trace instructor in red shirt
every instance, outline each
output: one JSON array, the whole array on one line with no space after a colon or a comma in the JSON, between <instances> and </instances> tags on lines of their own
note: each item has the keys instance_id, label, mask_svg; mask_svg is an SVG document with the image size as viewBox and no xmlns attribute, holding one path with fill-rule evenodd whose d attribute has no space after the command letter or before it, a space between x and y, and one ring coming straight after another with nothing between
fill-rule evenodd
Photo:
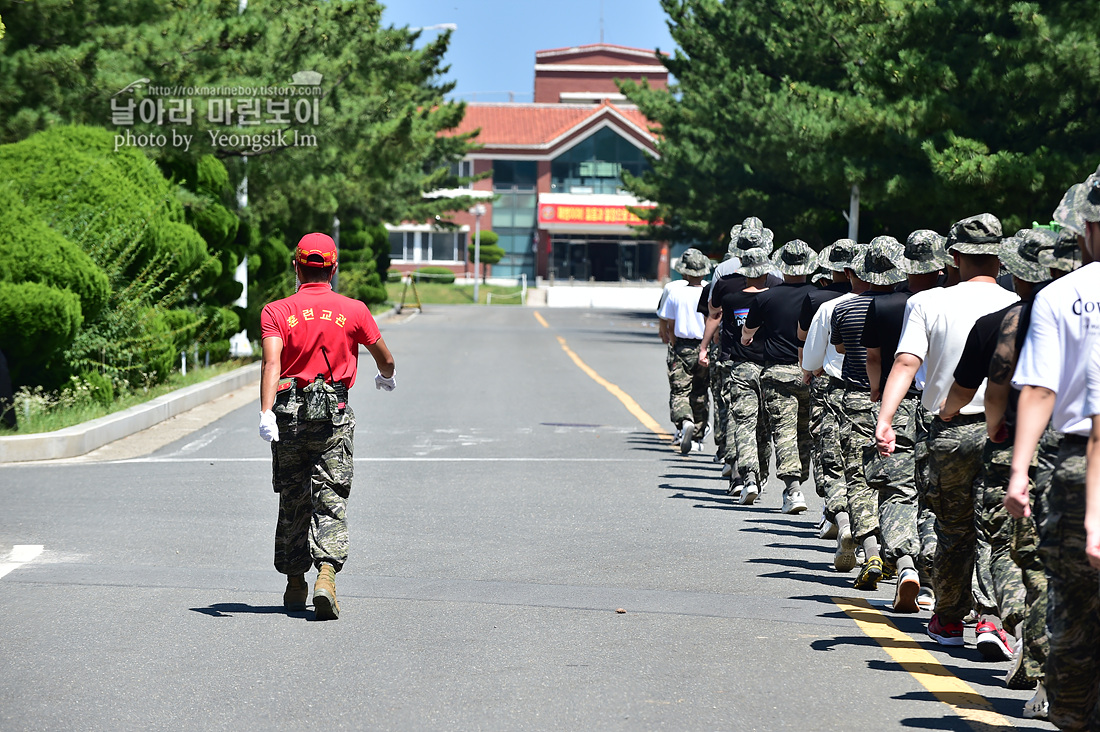
<instances>
[{"instance_id":1,"label":"instructor in red shirt","mask_svg":"<svg viewBox=\"0 0 1100 732\"><path fill-rule=\"evenodd\" d=\"M391 391L396 387L394 361L366 304L333 292L330 283L337 266L337 250L330 236L313 232L301 238L294 255L294 267L300 286L294 295L265 305L261 315L262 350L260 436L271 443L274 492L281 494L273 560L278 571L288 576L283 605L287 611L305 611L308 592L305 574L313 565L319 570L313 593L317 620L338 619L340 610L335 596L335 577L348 557L346 510L353 470L354 415L348 403L348 391L355 382L359 344L365 345L378 367L375 388Z\"/></svg>"}]
</instances>

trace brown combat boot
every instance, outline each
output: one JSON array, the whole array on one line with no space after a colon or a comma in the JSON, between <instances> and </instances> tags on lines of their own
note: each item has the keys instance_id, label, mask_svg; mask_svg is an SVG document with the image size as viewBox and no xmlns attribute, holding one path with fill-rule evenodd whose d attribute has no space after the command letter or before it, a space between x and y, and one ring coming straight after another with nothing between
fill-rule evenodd
<instances>
[{"instance_id":1,"label":"brown combat boot","mask_svg":"<svg viewBox=\"0 0 1100 732\"><path fill-rule=\"evenodd\" d=\"M314 597L315 615L318 620L331 620L338 619L340 611L336 597L335 584L335 568L330 564L325 563L320 566L319 573L314 588Z\"/></svg>"},{"instance_id":2,"label":"brown combat boot","mask_svg":"<svg viewBox=\"0 0 1100 732\"><path fill-rule=\"evenodd\" d=\"M289 612L305 611L308 598L308 583L306 582L304 574L287 575L287 586L283 598L284 609Z\"/></svg>"}]
</instances>

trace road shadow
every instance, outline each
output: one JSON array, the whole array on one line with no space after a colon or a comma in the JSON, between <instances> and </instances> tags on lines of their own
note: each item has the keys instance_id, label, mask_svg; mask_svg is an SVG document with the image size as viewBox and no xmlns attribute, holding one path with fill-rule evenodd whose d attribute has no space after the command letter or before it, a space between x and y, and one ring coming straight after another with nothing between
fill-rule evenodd
<instances>
[{"instance_id":1,"label":"road shadow","mask_svg":"<svg viewBox=\"0 0 1100 732\"><path fill-rule=\"evenodd\" d=\"M191 611L211 617L231 617L237 614L284 614L294 617L304 617L312 615L312 611L303 611L289 612L281 606L255 606L242 603L216 603L204 608L190 608Z\"/></svg>"}]
</instances>

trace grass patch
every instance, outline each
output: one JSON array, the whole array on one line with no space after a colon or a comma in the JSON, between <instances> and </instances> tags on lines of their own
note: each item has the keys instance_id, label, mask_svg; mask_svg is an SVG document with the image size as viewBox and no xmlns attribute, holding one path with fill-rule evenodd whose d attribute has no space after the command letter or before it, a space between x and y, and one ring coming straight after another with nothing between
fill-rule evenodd
<instances>
[{"instance_id":1,"label":"grass patch","mask_svg":"<svg viewBox=\"0 0 1100 732\"><path fill-rule=\"evenodd\" d=\"M71 393L49 394L38 390L29 392L24 390L17 394L15 408L18 421L18 429L14 431L0 424L0 435L30 434L54 431L95 419L141 404L181 388L193 385L234 370L253 362L253 359L236 359L207 367L189 368L186 377L174 371L165 382L148 388L138 388L121 395L108 407Z\"/></svg>"},{"instance_id":2,"label":"grass patch","mask_svg":"<svg viewBox=\"0 0 1100 732\"><path fill-rule=\"evenodd\" d=\"M414 284L423 304L473 304L473 284L446 284L422 282ZM479 303L487 304L488 296L492 292L492 305L517 305L521 303L518 294L521 290L521 286L479 285ZM388 302L392 304L400 301L405 284L399 282L386 284L388 295ZM416 306L411 284L405 298L405 307Z\"/></svg>"}]
</instances>

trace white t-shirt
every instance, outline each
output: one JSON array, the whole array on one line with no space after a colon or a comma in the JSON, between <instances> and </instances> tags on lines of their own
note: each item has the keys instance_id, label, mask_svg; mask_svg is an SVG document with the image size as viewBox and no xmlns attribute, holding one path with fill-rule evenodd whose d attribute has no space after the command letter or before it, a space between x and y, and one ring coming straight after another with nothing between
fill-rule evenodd
<instances>
[{"instance_id":1,"label":"white t-shirt","mask_svg":"<svg viewBox=\"0 0 1100 732\"><path fill-rule=\"evenodd\" d=\"M687 286L687 281L682 279L669 281L663 288L656 312L659 318L660 316L660 312L669 295L670 291L679 287Z\"/></svg>"},{"instance_id":2,"label":"white t-shirt","mask_svg":"<svg viewBox=\"0 0 1100 732\"><path fill-rule=\"evenodd\" d=\"M1092 349L1086 373L1086 400L1084 413L1086 417L1100 416L1100 344L1096 344Z\"/></svg>"},{"instance_id":3,"label":"white t-shirt","mask_svg":"<svg viewBox=\"0 0 1100 732\"><path fill-rule=\"evenodd\" d=\"M902 353L912 354L922 359L926 368L926 378L921 401L923 406L934 414L938 413L954 381L954 373L971 329L978 318L1007 306L1020 298L994 282L966 281L949 288L936 288L915 294L908 301L905 311L905 322L895 355ZM960 410L961 415L984 413L984 393L987 382L983 381L971 402Z\"/></svg>"},{"instance_id":4,"label":"white t-shirt","mask_svg":"<svg viewBox=\"0 0 1100 732\"><path fill-rule=\"evenodd\" d=\"M661 319L673 321L673 332L677 339L702 339L705 331L705 317L698 312L698 308L703 287L695 287L688 286L669 289L667 297L657 313Z\"/></svg>"},{"instance_id":5,"label":"white t-shirt","mask_svg":"<svg viewBox=\"0 0 1100 732\"><path fill-rule=\"evenodd\" d=\"M811 372L823 367L827 374L836 378L842 378L843 357L831 343L831 316L838 304L857 295L849 292L827 301L820 305L812 320L803 349L802 368Z\"/></svg>"},{"instance_id":6,"label":"white t-shirt","mask_svg":"<svg viewBox=\"0 0 1100 732\"><path fill-rule=\"evenodd\" d=\"M1100 341L1100 262L1087 265L1047 285L1037 294L1033 305L1030 324L1013 379L1014 387L1037 386L1053 390L1056 395L1052 416L1052 427L1066 434L1089 435L1092 421L1086 417L1086 373L1092 352Z\"/></svg>"}]
</instances>

